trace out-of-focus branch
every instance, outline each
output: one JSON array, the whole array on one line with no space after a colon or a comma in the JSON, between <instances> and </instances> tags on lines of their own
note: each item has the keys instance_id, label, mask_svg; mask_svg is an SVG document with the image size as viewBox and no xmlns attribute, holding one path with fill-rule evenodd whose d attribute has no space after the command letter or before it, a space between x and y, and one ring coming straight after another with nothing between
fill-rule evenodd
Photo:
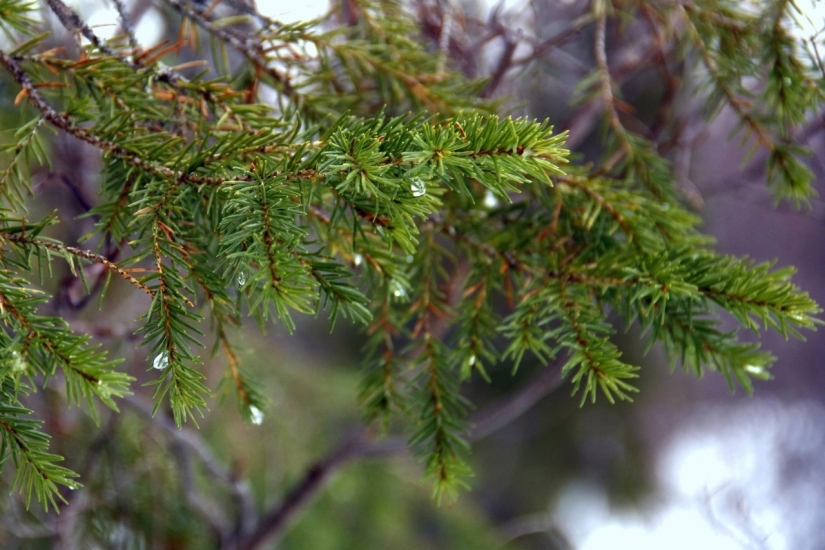
<instances>
[{"instance_id":1,"label":"out-of-focus branch","mask_svg":"<svg viewBox=\"0 0 825 550\"><path fill-rule=\"evenodd\" d=\"M492 96L503 81L504 77L512 67L513 57L518 46L521 35L521 30L512 35L505 31L502 35L504 42L504 48L499 58L496 68L491 77L489 82L480 95L484 98L488 98Z\"/></svg>"},{"instance_id":2,"label":"out-of-focus branch","mask_svg":"<svg viewBox=\"0 0 825 550\"><path fill-rule=\"evenodd\" d=\"M135 70L145 69L141 64L128 59L105 44L81 18L78 14L60 0L45 0L46 3L62 24L69 31L78 31L100 51L107 55L118 59ZM169 68L157 71L157 79L175 87L181 82L186 82L185 78ZM134 37L134 31L130 26L130 20L123 9L120 0L116 0L121 17L121 24L125 29L134 48L137 48L137 43Z\"/></svg>"},{"instance_id":3,"label":"out-of-focus branch","mask_svg":"<svg viewBox=\"0 0 825 550\"><path fill-rule=\"evenodd\" d=\"M139 54L140 46L136 38L135 29L131 17L122 0L113 0L113 2L119 15L120 22L120 26L127 35L130 45L134 50L133 55Z\"/></svg>"},{"instance_id":4,"label":"out-of-focus branch","mask_svg":"<svg viewBox=\"0 0 825 550\"><path fill-rule=\"evenodd\" d=\"M302 107L307 114L318 115L307 106L301 95L292 83L287 73L270 65L264 54L263 45L260 41L243 39L227 29L215 24L206 14L197 11L181 0L166 0L166 3L182 16L192 21L205 30L240 53L259 70L271 77L280 92L294 103Z\"/></svg>"},{"instance_id":5,"label":"out-of-focus branch","mask_svg":"<svg viewBox=\"0 0 825 550\"><path fill-rule=\"evenodd\" d=\"M123 398L123 402L149 420L155 426L160 428L178 445L178 449L184 450L197 457L209 477L223 482L229 488L236 510L236 521L234 526L229 527L231 533L224 528L221 532L221 539L226 540L244 531L248 518L253 517L254 509L252 502L251 492L248 482L224 467L211 452L200 437L188 429L178 429L172 420L162 415L154 415L151 405L136 396L131 395ZM205 507L201 512L207 513L215 527L223 526L223 522L219 522L214 519L214 511Z\"/></svg>"},{"instance_id":6,"label":"out-of-focus branch","mask_svg":"<svg viewBox=\"0 0 825 550\"><path fill-rule=\"evenodd\" d=\"M349 436L324 457L316 462L307 469L299 482L283 499L260 518L250 535L231 547L243 550L254 550L268 544L282 535L290 520L300 512L323 487L326 481L336 472L352 460L367 458L379 458L400 454L408 449L405 438L399 437L377 439L369 432L361 430ZM556 390L563 383L560 364L555 364L544 369L524 385L520 390L485 408L471 418L473 427L468 437L469 441L478 441L518 419L544 397Z\"/></svg>"}]
</instances>

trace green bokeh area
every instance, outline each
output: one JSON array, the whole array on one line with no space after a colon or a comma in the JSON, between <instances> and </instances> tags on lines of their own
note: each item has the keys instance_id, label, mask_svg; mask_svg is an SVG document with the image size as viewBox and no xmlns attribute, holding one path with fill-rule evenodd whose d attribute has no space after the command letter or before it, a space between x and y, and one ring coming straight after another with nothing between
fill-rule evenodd
<instances>
[{"instance_id":1,"label":"green bokeh area","mask_svg":"<svg viewBox=\"0 0 825 550\"><path fill-rule=\"evenodd\" d=\"M100 426L95 426L87 412L76 408L62 418L62 435L55 450L68 458L66 464L80 473L83 489L62 492L71 503L59 515L45 514L36 506L26 513L20 499L2 499L0 509L6 518L19 517L18 531L0 529L0 548L53 548L58 540L77 548L192 549L219 548L220 542L208 515L227 522L236 521L238 511L228 484L212 475L197 455L161 424L169 421L169 412L161 409L154 420L124 403L121 414L103 413ZM220 378L225 366L220 355L204 364L212 387L219 388L198 430L186 425L183 433L195 435L209 449L215 464L242 481L247 478L256 514L277 505L313 464L362 425L357 398L361 371L356 356L346 352L346 342L355 336L347 326L330 336L325 321L303 318L296 335L279 337L277 328L262 334L253 326L238 336L239 349L255 350L238 354L245 368L268 389L270 401L260 426L242 420L231 394L224 396ZM289 549L343 549L382 548L404 549L501 548L505 542L473 498L462 498L454 505L437 507L432 500L431 487L422 477L422 466L407 453L385 458L351 461L340 468L296 516L282 538L265 547ZM30 396L29 407L60 407L61 395L48 389ZM137 351L127 361L129 371L139 376L150 362ZM3 485L9 490L10 473L3 472ZM344 351L336 362L331 361L332 350ZM324 346L311 345L316 339L326 341Z\"/></svg>"}]
</instances>

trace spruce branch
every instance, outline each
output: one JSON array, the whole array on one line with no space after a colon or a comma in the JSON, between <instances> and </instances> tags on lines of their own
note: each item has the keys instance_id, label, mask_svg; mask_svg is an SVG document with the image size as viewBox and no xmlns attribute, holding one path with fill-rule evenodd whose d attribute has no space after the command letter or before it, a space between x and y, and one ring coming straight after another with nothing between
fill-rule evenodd
<instances>
[{"instance_id":1,"label":"spruce branch","mask_svg":"<svg viewBox=\"0 0 825 550\"><path fill-rule=\"evenodd\" d=\"M2 438L2 444L0 448L0 464L6 463L10 455L16 468L15 476L12 485L12 492L26 493L26 508L28 509L33 494L46 511L50 508L58 512L58 501L67 502L58 489L58 484L74 490L82 486L74 480L79 475L56 463L63 461L62 457L49 452L49 436L40 431L42 421L30 418L32 411L20 405L16 397L20 390L9 376L3 376L0 389L0 434Z\"/></svg>"},{"instance_id":2,"label":"spruce branch","mask_svg":"<svg viewBox=\"0 0 825 550\"><path fill-rule=\"evenodd\" d=\"M61 367L65 376L66 394L69 403L77 404L82 397L86 400L93 418L97 421L97 413L93 401L93 396L113 410L118 411L114 398L120 398L129 393L129 384L134 378L113 369L120 361L108 360L105 353L99 350L99 346L88 347L89 337L73 334L63 319L41 316L36 313L36 308L47 300L46 296L24 286L20 279L12 278L0 272L0 317L8 327L23 338L21 353L25 358L22 371L27 371L30 364L35 372L44 375L47 379L54 375L57 365Z\"/></svg>"},{"instance_id":3,"label":"spruce branch","mask_svg":"<svg viewBox=\"0 0 825 550\"><path fill-rule=\"evenodd\" d=\"M446 1L432 47L418 42L419 28L396 2L357 0L347 4L346 27L319 31L314 23L283 24L261 16L252 6L234 2L235 15L219 20L216 9L181 0L166 0L192 44L202 29L215 46L207 71L186 81L179 73L198 61L161 69L160 58L181 56L182 42L141 50L121 2L116 3L127 38L107 44L61 0L46 0L65 27L92 42L75 60L44 48L43 36L34 36L0 60L34 110L4 149L10 156L0 189L4 202L0 280L0 346L8 356L0 371L13 385L0 404L22 418L17 401L25 376L49 378L62 367L70 403L97 398L110 406L128 391L129 378L64 322L39 313L50 297L25 282L30 274L52 277L52 258L62 256L73 270L88 262L107 277L116 275L152 298L139 331L153 361L154 415L168 401L173 422L158 414L155 421L173 431L208 407L209 388L199 354L209 320L215 352L226 357L225 385L236 397L242 418L258 424L267 401L265 388L239 358L232 331L248 314L264 326L275 316L291 333L295 314L328 312L330 327L343 316L367 327L367 369L360 397L366 418L400 434L380 442L360 431L309 470L295 489L250 528L196 504L199 493L190 476L189 445L172 436L187 499L221 538L252 547L278 534L339 466L359 456L378 456L408 448L423 462L437 499L450 499L467 480L467 444L516 416L567 377L584 401L601 393L610 401L631 398L639 367L626 363L612 339L614 312L622 322L642 325L648 345L661 341L669 358L699 375L712 369L751 392L754 379L768 379L773 356L739 340L722 322L725 315L757 334L771 329L789 338L817 326L818 305L789 281L792 271L716 254L681 200L661 136L672 122L673 93L651 133L624 112L619 87L645 69L657 69L670 86L697 62L705 68L710 107L729 104L768 162L769 181L779 196L804 197L811 188L794 127L822 102L820 88L786 29L793 5L779 0L753 16L733 4L644 5L594 2L565 29L548 39L506 31L496 15L485 41L501 37L505 46L485 93L491 94L511 68L536 61L592 24L595 67L577 88L584 91L570 121L577 141L601 114L607 124L601 162L591 165L568 163L568 134L555 132L549 122L493 116L476 96L483 87L449 70L463 24ZM41 129L47 124L92 146L105 159L98 200L83 201L96 227L87 237L105 247L101 254L43 236L55 217L26 222L28 183L49 160ZM472 417L460 384L476 372L485 379L495 368L516 368L530 355L545 364L562 355L561 374L551 368L498 412ZM609 51L608 32L614 21L640 22L651 29L632 45ZM28 8L17 0L0 5L0 28L21 32ZM11 457L30 463L9 419L4 429ZM259 104L261 86L275 90L274 105ZM35 494L50 507L53 487L43 484ZM754 78L765 88L761 98L747 82ZM671 140L680 144L682 128L674 123ZM527 57L516 56L526 40L533 48ZM32 465L16 472L43 478ZM682 25L664 28L675 16ZM239 56L217 59L234 49Z\"/></svg>"},{"instance_id":4,"label":"spruce branch","mask_svg":"<svg viewBox=\"0 0 825 550\"><path fill-rule=\"evenodd\" d=\"M127 271L105 257L91 251L69 246L59 242L44 238L39 238L25 234L25 229L21 225L22 233L12 233L19 228L7 227L0 230L0 241L6 241L20 246L25 254L29 248L38 248L56 252L67 260L71 269L75 273L75 265L72 258L82 259L103 266L107 271L118 275L150 296L154 296L154 291L137 279Z\"/></svg>"},{"instance_id":5,"label":"spruce branch","mask_svg":"<svg viewBox=\"0 0 825 550\"><path fill-rule=\"evenodd\" d=\"M68 116L60 114L51 107L39 93L26 73L12 57L0 49L0 62L18 83L22 88L25 95L36 109L42 114L43 118L55 127L85 142L102 151L113 155L140 169L159 175L174 181L186 181L197 184L205 183L212 185L221 185L226 179L178 171L147 161L139 154L97 136L71 122Z\"/></svg>"},{"instance_id":6,"label":"spruce branch","mask_svg":"<svg viewBox=\"0 0 825 550\"><path fill-rule=\"evenodd\" d=\"M782 22L787 15L784 9L777 9L770 26L770 43L767 63L770 68L766 97L766 103L772 108L769 116L759 116L751 106L753 101L741 91L741 80L744 76L734 63L715 52L708 45L709 38L700 32L698 25L707 25L706 12L681 6L687 34L692 45L697 50L715 89L739 118L749 135L753 135L759 145L768 151L768 184L773 187L776 199L791 198L797 206L808 203L813 191L810 184L813 177L812 172L800 162L799 157L805 150L773 137L769 121L775 121L779 135L787 136L789 124L800 122L805 113L798 110L812 103L810 95L816 87L793 55L793 42L782 28ZM743 49L741 56L752 52L752 30L748 27L748 31L730 38L720 35L720 42L724 46L731 40L743 42L732 46ZM796 83L792 88L802 96L790 97L786 83L788 79ZM759 28L758 21L748 21L754 27ZM749 67L755 63L750 60L742 66ZM720 68L720 61L726 64L724 68ZM747 16L736 14L747 21Z\"/></svg>"},{"instance_id":7,"label":"spruce branch","mask_svg":"<svg viewBox=\"0 0 825 550\"><path fill-rule=\"evenodd\" d=\"M288 74L271 65L265 56L263 46L254 40L244 39L227 29L215 24L207 14L198 11L182 0L163 0L182 16L193 21L199 26L245 56L248 61L258 70L270 77L279 91L287 97L311 119L316 119L321 116L303 98L292 82Z\"/></svg>"},{"instance_id":8,"label":"spruce branch","mask_svg":"<svg viewBox=\"0 0 825 550\"><path fill-rule=\"evenodd\" d=\"M69 31L78 31L102 53L116 59L130 67L135 71L146 70L146 64L139 62L142 58L132 26L121 0L115 0L115 6L120 16L122 25L126 32L133 50L131 62L127 57L110 47L96 35L92 29L88 26L76 12L60 0L44 0L50 9L58 18L63 26ZM150 69L158 80L167 84L180 92L183 85L190 85L189 81L171 68L166 67L159 69ZM209 92L204 92L205 96L209 98Z\"/></svg>"}]
</instances>

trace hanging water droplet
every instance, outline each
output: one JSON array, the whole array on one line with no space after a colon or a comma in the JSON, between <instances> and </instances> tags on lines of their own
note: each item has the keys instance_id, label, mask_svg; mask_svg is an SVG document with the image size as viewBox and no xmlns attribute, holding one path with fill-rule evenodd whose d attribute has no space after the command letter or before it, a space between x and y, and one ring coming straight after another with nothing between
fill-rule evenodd
<instances>
[{"instance_id":1,"label":"hanging water droplet","mask_svg":"<svg viewBox=\"0 0 825 550\"><path fill-rule=\"evenodd\" d=\"M301 44L307 58L314 59L318 58L318 50L315 44L311 42L305 42Z\"/></svg>"},{"instance_id":2,"label":"hanging water droplet","mask_svg":"<svg viewBox=\"0 0 825 550\"><path fill-rule=\"evenodd\" d=\"M426 187L425 182L420 178L416 177L412 179L411 186L412 195L415 197L420 197L426 194Z\"/></svg>"},{"instance_id":3,"label":"hanging water droplet","mask_svg":"<svg viewBox=\"0 0 825 550\"><path fill-rule=\"evenodd\" d=\"M765 370L762 366L752 365L745 365L744 370L751 374L755 375L759 375L764 374Z\"/></svg>"},{"instance_id":4,"label":"hanging water droplet","mask_svg":"<svg viewBox=\"0 0 825 550\"><path fill-rule=\"evenodd\" d=\"M110 397L110 389L107 384L106 384L100 379L97 384L98 386L98 395L102 398L106 398Z\"/></svg>"},{"instance_id":5,"label":"hanging water droplet","mask_svg":"<svg viewBox=\"0 0 825 550\"><path fill-rule=\"evenodd\" d=\"M250 418L251 422L255 425L261 425L264 419L264 413L260 409L253 405L249 407L250 414Z\"/></svg>"},{"instance_id":6,"label":"hanging water droplet","mask_svg":"<svg viewBox=\"0 0 825 550\"><path fill-rule=\"evenodd\" d=\"M363 255L359 253L357 253L353 255L353 263L356 267L360 266L363 262Z\"/></svg>"},{"instance_id":7,"label":"hanging water droplet","mask_svg":"<svg viewBox=\"0 0 825 550\"><path fill-rule=\"evenodd\" d=\"M167 368L169 360L169 355L168 351L163 351L154 358L153 364L153 368L157 370L163 370Z\"/></svg>"},{"instance_id":8,"label":"hanging water droplet","mask_svg":"<svg viewBox=\"0 0 825 550\"><path fill-rule=\"evenodd\" d=\"M487 207L491 209L498 207L500 203L496 196L491 190L487 190L483 200L483 204Z\"/></svg>"},{"instance_id":9,"label":"hanging water droplet","mask_svg":"<svg viewBox=\"0 0 825 550\"><path fill-rule=\"evenodd\" d=\"M11 352L11 362L12 370L16 372L24 372L27 368L27 364L25 359L22 354L15 350Z\"/></svg>"},{"instance_id":10,"label":"hanging water droplet","mask_svg":"<svg viewBox=\"0 0 825 550\"><path fill-rule=\"evenodd\" d=\"M474 354L470 356L468 360L468 366L472 367L473 366L474 366L477 360L476 355Z\"/></svg>"},{"instance_id":11,"label":"hanging water droplet","mask_svg":"<svg viewBox=\"0 0 825 550\"><path fill-rule=\"evenodd\" d=\"M448 231L449 235L454 236L456 235L456 230L454 226L450 225L448 228Z\"/></svg>"},{"instance_id":12,"label":"hanging water droplet","mask_svg":"<svg viewBox=\"0 0 825 550\"><path fill-rule=\"evenodd\" d=\"M245 285L247 276L245 271L241 270L238 274L237 281L239 286L241 287Z\"/></svg>"},{"instance_id":13,"label":"hanging water droplet","mask_svg":"<svg viewBox=\"0 0 825 550\"><path fill-rule=\"evenodd\" d=\"M407 263L412 263L414 260L414 256L411 254L410 254L406 256L406 259Z\"/></svg>"},{"instance_id":14,"label":"hanging water droplet","mask_svg":"<svg viewBox=\"0 0 825 550\"><path fill-rule=\"evenodd\" d=\"M406 290L398 281L393 281L392 288L393 296L397 298L401 298L406 297Z\"/></svg>"}]
</instances>

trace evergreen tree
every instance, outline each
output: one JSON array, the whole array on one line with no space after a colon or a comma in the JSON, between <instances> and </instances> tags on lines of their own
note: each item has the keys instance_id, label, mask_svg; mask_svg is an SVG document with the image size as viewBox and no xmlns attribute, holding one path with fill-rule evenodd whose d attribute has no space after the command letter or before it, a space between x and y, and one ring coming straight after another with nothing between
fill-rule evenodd
<instances>
[{"instance_id":1,"label":"evergreen tree","mask_svg":"<svg viewBox=\"0 0 825 550\"><path fill-rule=\"evenodd\" d=\"M147 49L136 39L132 17L118 0L121 34L106 42L63 0L45 0L46 9L75 41L60 47L37 4L23 0L0 0L5 101L0 232L0 355L0 427L3 465L13 492L57 511L72 490L95 482L66 467L50 446L49 430L25 403L32 392L62 385L60 407L79 405L97 422L101 407L117 411L123 404L152 414L173 432L219 406L211 396L218 388L233 394L243 419L260 424L270 391L238 359L237 327L248 319L292 333L301 314L328 316L331 327L346 320L364 328L366 349L360 399L369 429L310 470L294 499L257 517L238 504L235 522L214 521L226 547L253 548L279 530L328 472L353 457L399 451L398 436L423 463L436 501L452 501L467 481L469 440L513 413L467 418L471 405L462 395L461 382L503 368L516 372L525 357L548 364L558 357L564 366L545 381L545 393L564 379L582 404L598 399L631 401L640 367L626 361L612 339L615 324L642 326L646 347L661 343L673 363L700 376L709 369L750 393L754 380L767 380L774 357L732 331L723 314L757 335L770 329L789 337L816 326L819 307L789 281L794 270L717 253L688 206L664 144L676 121L665 113L659 137L629 130L606 49L608 31L645 19L654 30L666 68L701 73L708 118L726 106L739 117L742 143L767 152L768 184L776 199L804 206L812 195L812 175L793 136L823 101L823 62L790 34L797 8L789 1L762 1L755 10L737 2L706 0L689 3L593 0L566 33L592 33L594 67L578 84L578 105L592 105L604 118L599 162L585 162L565 148L566 133L553 130L552 122L502 116L502 102L487 99L512 64L519 38L509 35L506 52L491 79L472 80L458 71L451 55L450 7L437 13L438 29L426 28L434 6L420 3L421 25L405 6L390 0L347 0L323 20L288 25L266 18L241 1L209 4L172 0L157 3L175 26L176 39ZM59 137L93 147L102 165L88 210L80 221L44 211L32 178L48 167ZM151 376L121 366L123 350L134 345L129 330L98 341L70 319L48 314L58 302L80 311L93 297L107 308L110 285L146 296L138 330ZM223 385L207 377L202 364L210 346L226 365ZM138 377L151 388L152 409L142 399ZM93 228L75 243L82 220L93 220ZM237 494L239 481L217 472Z\"/></svg>"}]
</instances>

